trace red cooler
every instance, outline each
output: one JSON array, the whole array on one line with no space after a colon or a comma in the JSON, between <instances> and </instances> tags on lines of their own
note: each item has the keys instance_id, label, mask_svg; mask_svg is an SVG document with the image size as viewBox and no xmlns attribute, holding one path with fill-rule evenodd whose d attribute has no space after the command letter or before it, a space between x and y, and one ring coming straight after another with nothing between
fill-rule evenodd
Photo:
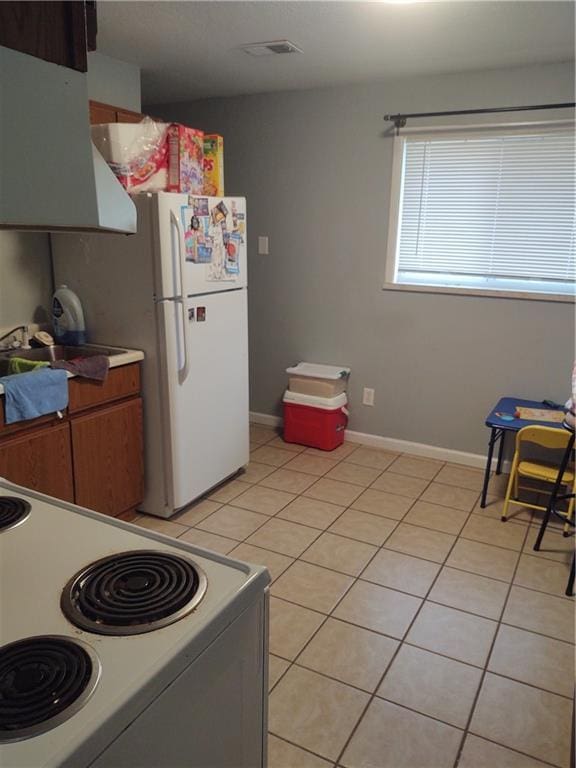
<instances>
[{"instance_id":1,"label":"red cooler","mask_svg":"<svg viewBox=\"0 0 576 768\"><path fill-rule=\"evenodd\" d=\"M343 443L344 435L348 420L347 399L346 392L331 398L326 398L303 394L287 390L283 396L284 426L283 438L286 442L295 443L328 451L333 450Z\"/></svg>"}]
</instances>

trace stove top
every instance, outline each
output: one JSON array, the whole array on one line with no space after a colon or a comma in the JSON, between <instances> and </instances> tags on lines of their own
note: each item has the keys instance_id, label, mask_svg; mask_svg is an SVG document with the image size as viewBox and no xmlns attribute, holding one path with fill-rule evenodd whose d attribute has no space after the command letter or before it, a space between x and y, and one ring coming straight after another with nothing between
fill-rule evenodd
<instances>
[{"instance_id":1,"label":"stove top","mask_svg":"<svg viewBox=\"0 0 576 768\"><path fill-rule=\"evenodd\" d=\"M100 675L100 664L91 649L79 641L57 636L37 636L14 642L0 648L0 743L22 740L46 732L68 719L80 709L94 691Z\"/></svg>"},{"instance_id":2,"label":"stove top","mask_svg":"<svg viewBox=\"0 0 576 768\"><path fill-rule=\"evenodd\" d=\"M17 486L0 478L0 505L10 526L0 532L0 555L3 589L0 628L0 765L23 768L33 765L59 766L86 749L90 754L109 742L180 673L249 606L268 584L268 574L265 570L119 520L113 519ZM86 734L97 734L97 742L86 741ZM12 666L23 658L24 667ZM42 642L36 650L29 644ZM32 656L20 655L32 649Z\"/></svg>"},{"instance_id":3,"label":"stove top","mask_svg":"<svg viewBox=\"0 0 576 768\"><path fill-rule=\"evenodd\" d=\"M21 498L9 496L0 496L0 532L14 527L24 521L30 513L31 506L28 502Z\"/></svg>"},{"instance_id":4,"label":"stove top","mask_svg":"<svg viewBox=\"0 0 576 768\"><path fill-rule=\"evenodd\" d=\"M157 630L183 618L193 610L203 598L207 585L206 576L197 564L187 558L170 553L150 550L137 550L116 554L96 561L71 578L62 593L61 608L67 618L75 625L90 632L111 635L129 635L149 632Z\"/></svg>"}]
</instances>

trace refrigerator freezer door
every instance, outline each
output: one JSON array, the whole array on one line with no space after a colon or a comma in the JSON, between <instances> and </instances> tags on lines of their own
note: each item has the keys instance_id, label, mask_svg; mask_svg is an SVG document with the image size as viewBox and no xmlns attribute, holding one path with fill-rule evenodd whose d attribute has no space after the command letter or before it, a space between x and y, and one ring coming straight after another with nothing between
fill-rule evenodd
<instances>
[{"instance_id":1,"label":"refrigerator freezer door","mask_svg":"<svg viewBox=\"0 0 576 768\"><path fill-rule=\"evenodd\" d=\"M166 341L163 389L168 400L169 422L165 459L170 463L164 475L172 481L168 490L169 504L173 512L186 505L249 462L248 352L247 333L247 293L245 289L238 289L189 299L185 305L188 327L188 347L184 349L183 318L180 301L165 301L158 304L159 322L163 327ZM189 363L189 374L184 378L182 374L187 359Z\"/></svg>"},{"instance_id":2,"label":"refrigerator freezer door","mask_svg":"<svg viewBox=\"0 0 576 768\"><path fill-rule=\"evenodd\" d=\"M158 193L157 198L158 204L157 221L160 261L158 268L157 298L161 299L210 293L214 293L246 287L247 283L246 232L246 203L244 198L221 198L194 196L170 193Z\"/></svg>"}]
</instances>

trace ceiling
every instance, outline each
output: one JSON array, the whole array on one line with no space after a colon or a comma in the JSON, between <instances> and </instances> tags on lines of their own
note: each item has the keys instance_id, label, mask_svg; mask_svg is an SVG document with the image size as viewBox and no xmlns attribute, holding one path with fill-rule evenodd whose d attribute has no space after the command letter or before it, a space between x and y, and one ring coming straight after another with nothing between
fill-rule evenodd
<instances>
[{"instance_id":1,"label":"ceiling","mask_svg":"<svg viewBox=\"0 0 576 768\"><path fill-rule=\"evenodd\" d=\"M98 51L141 66L143 103L154 104L200 98L338 85L421 74L443 73L573 60L574 56L574 4L569 1L454 0L410 2L387 2L291 0L262 0L255 2L210 0L181 2L129 0L125 2L107 1L98 3ZM253 57L238 49L242 44L287 38L304 50L299 54Z\"/></svg>"}]
</instances>

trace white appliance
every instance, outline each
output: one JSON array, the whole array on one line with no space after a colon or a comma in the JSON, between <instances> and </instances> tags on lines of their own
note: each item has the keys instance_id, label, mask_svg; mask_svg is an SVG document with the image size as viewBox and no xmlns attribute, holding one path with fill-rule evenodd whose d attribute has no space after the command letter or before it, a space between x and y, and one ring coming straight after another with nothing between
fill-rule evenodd
<instances>
[{"instance_id":1,"label":"white appliance","mask_svg":"<svg viewBox=\"0 0 576 768\"><path fill-rule=\"evenodd\" d=\"M31 491L0 479L0 547L2 618L0 625L0 765L13 768L258 768L266 765L268 573L264 568L243 563Z\"/></svg>"},{"instance_id":2,"label":"white appliance","mask_svg":"<svg viewBox=\"0 0 576 768\"><path fill-rule=\"evenodd\" d=\"M67 285L79 295L84 307L89 341L143 349L143 379L145 447L145 498L142 511L166 518L242 468L249 460L249 434L246 239L246 207L244 198L210 198L168 193L134 195L138 216L138 234L130 237L96 234L52 236L55 283Z\"/></svg>"}]
</instances>

